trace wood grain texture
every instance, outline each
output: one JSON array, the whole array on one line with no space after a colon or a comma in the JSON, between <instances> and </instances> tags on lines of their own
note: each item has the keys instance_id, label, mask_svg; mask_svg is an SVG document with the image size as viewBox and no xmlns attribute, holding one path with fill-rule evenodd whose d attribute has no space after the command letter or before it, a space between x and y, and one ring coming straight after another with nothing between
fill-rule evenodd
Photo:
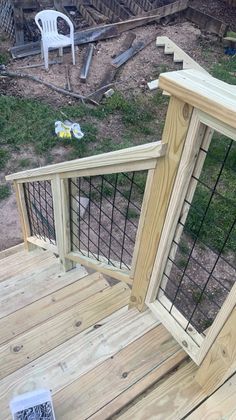
<instances>
[{"instance_id":1,"label":"wood grain texture","mask_svg":"<svg viewBox=\"0 0 236 420\"><path fill-rule=\"evenodd\" d=\"M53 198L53 210L55 227L56 237L56 244L59 256L60 263L63 270L67 271L71 270L74 266L73 262L65 257L66 253L70 250L71 246L70 241L70 228L69 205L68 180L61 180L58 174L56 178L51 181L52 194Z\"/></svg>"},{"instance_id":2,"label":"wood grain texture","mask_svg":"<svg viewBox=\"0 0 236 420\"><path fill-rule=\"evenodd\" d=\"M23 251L25 248L23 243L18 244L10 248L8 248L4 250L0 251L0 260L4 259L10 256L17 254L19 252Z\"/></svg>"},{"instance_id":3,"label":"wood grain texture","mask_svg":"<svg viewBox=\"0 0 236 420\"><path fill-rule=\"evenodd\" d=\"M184 365L179 367L177 371L173 372L169 378L165 380L151 392L145 395L134 405L117 418L120 420L126 420L130 419L141 420L151 419L160 420L166 419L171 420L180 420L199 404L203 401L206 395L199 385L193 380L197 369L193 362L189 362Z\"/></svg>"},{"instance_id":4,"label":"wood grain texture","mask_svg":"<svg viewBox=\"0 0 236 420\"><path fill-rule=\"evenodd\" d=\"M183 149L187 133L192 112L192 108L178 99L171 97L169 106L162 140L164 144L167 144L167 151L165 157L159 159L153 176L152 186L149 193L145 223L140 240L140 247L138 253L136 266L134 269L134 276L130 307L135 306L140 310L144 309L144 304L149 283L163 226L165 220L169 202Z\"/></svg>"},{"instance_id":5,"label":"wood grain texture","mask_svg":"<svg viewBox=\"0 0 236 420\"><path fill-rule=\"evenodd\" d=\"M23 261L23 266L20 266L19 274L15 274L18 272L17 265L14 269L14 273L11 277L9 272L5 281L0 282L0 318L2 318L29 304L74 282L87 275L87 273L85 269L81 267L64 274L60 271L58 262L55 257L50 255L45 261L38 259L32 264L24 269L24 258Z\"/></svg>"},{"instance_id":6,"label":"wood grain texture","mask_svg":"<svg viewBox=\"0 0 236 420\"><path fill-rule=\"evenodd\" d=\"M219 420L224 419L231 420L235 420L236 416L236 405L235 401L236 389L236 374L224 384L212 395L187 417L188 420Z\"/></svg>"},{"instance_id":7,"label":"wood grain texture","mask_svg":"<svg viewBox=\"0 0 236 420\"><path fill-rule=\"evenodd\" d=\"M196 376L196 380L204 389L207 393L211 393L226 381L236 370L236 337L235 333L236 313L235 307L234 309L217 337L210 350L204 360L198 371Z\"/></svg>"},{"instance_id":8,"label":"wood grain texture","mask_svg":"<svg viewBox=\"0 0 236 420\"><path fill-rule=\"evenodd\" d=\"M20 221L23 238L25 249L30 250L30 246L29 246L27 241L27 237L31 235L31 233L26 206L24 195L24 192L23 185L16 182L14 182L14 186L16 198L17 208L18 206L18 212L20 217Z\"/></svg>"},{"instance_id":9,"label":"wood grain texture","mask_svg":"<svg viewBox=\"0 0 236 420\"><path fill-rule=\"evenodd\" d=\"M236 87L235 87L212 77L193 70L184 70L182 71L165 73L160 75L159 82L160 88L164 90L195 107L203 111L224 123L236 128Z\"/></svg>"},{"instance_id":10,"label":"wood grain texture","mask_svg":"<svg viewBox=\"0 0 236 420\"><path fill-rule=\"evenodd\" d=\"M89 297L84 301L77 303L69 308L30 330L13 339L0 347L0 356L1 362L0 379L1 379L32 361L75 336L80 332L126 305L127 305L129 297L129 287L120 283L111 288L106 288L99 293Z\"/></svg>"},{"instance_id":11,"label":"wood grain texture","mask_svg":"<svg viewBox=\"0 0 236 420\"><path fill-rule=\"evenodd\" d=\"M38 300L16 311L5 317L0 319L0 343L2 344L31 329L37 325L41 324L61 312L97 293L110 286L100 273L94 273L78 280L57 290Z\"/></svg>"},{"instance_id":12,"label":"wood grain texture","mask_svg":"<svg viewBox=\"0 0 236 420\"><path fill-rule=\"evenodd\" d=\"M79 263L95 270L109 276L126 283L132 285L132 280L129 275L129 271L124 269L122 270L111 265L108 265L107 262L99 261L83 255L78 252L70 252L70 253L66 255L66 258ZM102 259L101 255L99 258Z\"/></svg>"},{"instance_id":13,"label":"wood grain texture","mask_svg":"<svg viewBox=\"0 0 236 420\"><path fill-rule=\"evenodd\" d=\"M48 176L62 172L78 171L90 168L98 168L98 174L100 173L99 168L106 166L111 167L111 173L113 164L114 165L140 161L161 157L165 154L166 149L161 142L153 142L155 143L146 144L108 153L93 156L80 159L73 160L35 169L29 170L6 176L6 180L25 179L29 179L32 177L36 177L44 175Z\"/></svg>"},{"instance_id":14,"label":"wood grain texture","mask_svg":"<svg viewBox=\"0 0 236 420\"><path fill-rule=\"evenodd\" d=\"M26 366L11 374L2 380L0 384L0 410L2 418L6 420L11 418L8 403L12 396L16 395L39 388L44 388L51 389L53 394L64 388L95 367L121 350L157 325L157 322L149 311L141 314L135 310L127 311L113 315L109 322L100 321L101 327L87 330L72 338Z\"/></svg>"},{"instance_id":15,"label":"wood grain texture","mask_svg":"<svg viewBox=\"0 0 236 420\"><path fill-rule=\"evenodd\" d=\"M97 419L104 419L115 413L122 405L117 400L115 405L112 404L108 409L109 403L126 392L131 387L141 380L154 369L160 369L163 376L163 368L167 373L173 365L174 361L174 357L179 350L179 346L164 327L159 325L115 355L112 359L110 358L90 372L59 392L54 397L54 402L57 415L61 420L65 420L69 418L75 420L93 417ZM168 360L173 357L173 359L168 364ZM157 371L155 377L158 378ZM111 412L111 406L113 406L113 410ZM152 383L150 379L149 385Z\"/></svg>"},{"instance_id":16,"label":"wood grain texture","mask_svg":"<svg viewBox=\"0 0 236 420\"><path fill-rule=\"evenodd\" d=\"M37 238L36 236L29 236L31 237L27 237L27 243L30 244L35 245L35 246L51 252L58 255L58 249L56 245L56 244L51 243L50 240L45 239L45 240Z\"/></svg>"}]
</instances>

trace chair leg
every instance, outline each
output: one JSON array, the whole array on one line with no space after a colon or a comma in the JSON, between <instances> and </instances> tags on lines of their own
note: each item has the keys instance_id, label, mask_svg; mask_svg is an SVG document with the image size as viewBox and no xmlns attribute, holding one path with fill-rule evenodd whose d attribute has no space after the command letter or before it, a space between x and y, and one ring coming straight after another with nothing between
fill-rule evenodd
<instances>
[{"instance_id":1,"label":"chair leg","mask_svg":"<svg viewBox=\"0 0 236 420\"><path fill-rule=\"evenodd\" d=\"M42 41L41 43L41 57L42 61L44 58L43 45Z\"/></svg>"},{"instance_id":2,"label":"chair leg","mask_svg":"<svg viewBox=\"0 0 236 420\"><path fill-rule=\"evenodd\" d=\"M75 65L75 48L73 43L71 46L72 53L72 57L73 65Z\"/></svg>"},{"instance_id":3,"label":"chair leg","mask_svg":"<svg viewBox=\"0 0 236 420\"><path fill-rule=\"evenodd\" d=\"M48 72L49 69L48 60L48 47L46 46L44 46L43 50L44 56L45 68Z\"/></svg>"},{"instance_id":4,"label":"chair leg","mask_svg":"<svg viewBox=\"0 0 236 420\"><path fill-rule=\"evenodd\" d=\"M59 56L62 57L63 55L63 47L60 47L59 50Z\"/></svg>"}]
</instances>

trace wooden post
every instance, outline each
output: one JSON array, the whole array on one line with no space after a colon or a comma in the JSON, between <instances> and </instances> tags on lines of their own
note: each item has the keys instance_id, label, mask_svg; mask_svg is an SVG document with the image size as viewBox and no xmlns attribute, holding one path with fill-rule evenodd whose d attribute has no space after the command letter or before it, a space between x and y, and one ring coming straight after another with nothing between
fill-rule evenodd
<instances>
[{"instance_id":1,"label":"wooden post","mask_svg":"<svg viewBox=\"0 0 236 420\"><path fill-rule=\"evenodd\" d=\"M31 232L29 222L27 210L25 200L23 185L14 181L14 187L16 195L16 200L20 217L22 231L24 244L26 250L29 251L33 250L37 248L38 247L32 244L27 241L27 238L31 236Z\"/></svg>"},{"instance_id":2,"label":"wooden post","mask_svg":"<svg viewBox=\"0 0 236 420\"><path fill-rule=\"evenodd\" d=\"M205 358L196 375L195 379L207 393L212 393L228 379L236 370L236 336L235 332L236 318L236 306L234 308Z\"/></svg>"},{"instance_id":3,"label":"wooden post","mask_svg":"<svg viewBox=\"0 0 236 420\"><path fill-rule=\"evenodd\" d=\"M64 271L69 271L76 265L70 260L64 257L71 251L70 228L69 202L69 196L68 179L60 179L59 175L57 175L51 180L52 186L53 201L54 215L55 228L56 236L56 243L61 264Z\"/></svg>"},{"instance_id":4,"label":"wooden post","mask_svg":"<svg viewBox=\"0 0 236 420\"><path fill-rule=\"evenodd\" d=\"M17 7L17 5L14 5L14 17L15 35L15 45L20 45L24 44L24 17L23 8L21 7Z\"/></svg>"},{"instance_id":5,"label":"wooden post","mask_svg":"<svg viewBox=\"0 0 236 420\"><path fill-rule=\"evenodd\" d=\"M140 240L140 246L138 251L137 262L134 268L134 276L133 285L130 302L130 307L136 306L140 311L145 309L145 299L150 280L151 275L161 234L166 215L171 194L187 134L192 112L192 107L173 96L170 100L162 141L167 144L167 151L165 157L159 158L153 175L153 181L147 199L148 201L145 221Z\"/></svg>"}]
</instances>

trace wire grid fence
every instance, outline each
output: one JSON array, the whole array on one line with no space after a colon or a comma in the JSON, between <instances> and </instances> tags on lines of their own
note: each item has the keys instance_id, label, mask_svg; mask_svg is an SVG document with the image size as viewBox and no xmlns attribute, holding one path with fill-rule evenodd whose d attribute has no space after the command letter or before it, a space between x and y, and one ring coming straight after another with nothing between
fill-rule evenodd
<instances>
[{"instance_id":1,"label":"wire grid fence","mask_svg":"<svg viewBox=\"0 0 236 420\"><path fill-rule=\"evenodd\" d=\"M13 40L15 39L15 31L13 13L13 8L10 0L0 0L0 28L4 30L7 35Z\"/></svg>"},{"instance_id":2,"label":"wire grid fence","mask_svg":"<svg viewBox=\"0 0 236 420\"><path fill-rule=\"evenodd\" d=\"M147 171L140 171L136 172L131 172L71 179L69 184L70 198L71 235L72 249L79 252L83 255L121 269L129 270L131 265L133 252L143 197L146 181Z\"/></svg>"},{"instance_id":3,"label":"wire grid fence","mask_svg":"<svg viewBox=\"0 0 236 420\"><path fill-rule=\"evenodd\" d=\"M192 202L186 198L180 216L157 298L179 324L179 317L175 315L177 309L184 317L186 322L180 326L190 335L193 328L204 335L208 327L212 324L236 280L236 154L236 143L232 140L215 133L208 151L201 147L198 159L206 158L200 177L193 175L188 189L195 183L196 188ZM168 301L161 299L163 292ZM190 195L188 190L186 197ZM186 220L186 209L188 213Z\"/></svg>"},{"instance_id":4,"label":"wire grid fence","mask_svg":"<svg viewBox=\"0 0 236 420\"><path fill-rule=\"evenodd\" d=\"M51 186L51 182L46 180L47 181L40 181L30 182L24 183L24 192L27 211L31 234L33 236L35 236L45 241L49 241L50 243L55 244L56 242L56 238L54 218L53 204L53 200Z\"/></svg>"}]
</instances>

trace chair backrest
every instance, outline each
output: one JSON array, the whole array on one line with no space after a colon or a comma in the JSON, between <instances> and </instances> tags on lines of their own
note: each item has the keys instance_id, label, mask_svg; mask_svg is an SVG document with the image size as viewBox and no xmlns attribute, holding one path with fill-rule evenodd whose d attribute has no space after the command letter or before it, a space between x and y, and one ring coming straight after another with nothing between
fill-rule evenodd
<instances>
[{"instance_id":1,"label":"chair backrest","mask_svg":"<svg viewBox=\"0 0 236 420\"><path fill-rule=\"evenodd\" d=\"M63 13L52 10L45 10L36 14L35 19L35 21L40 30L42 35L46 35L47 34L49 35L54 33L58 33L57 24L57 20L60 16L60 18L65 20L69 26L70 30L70 36L74 33L74 29L73 25L70 19L65 15ZM40 23L41 20L41 25Z\"/></svg>"}]
</instances>

